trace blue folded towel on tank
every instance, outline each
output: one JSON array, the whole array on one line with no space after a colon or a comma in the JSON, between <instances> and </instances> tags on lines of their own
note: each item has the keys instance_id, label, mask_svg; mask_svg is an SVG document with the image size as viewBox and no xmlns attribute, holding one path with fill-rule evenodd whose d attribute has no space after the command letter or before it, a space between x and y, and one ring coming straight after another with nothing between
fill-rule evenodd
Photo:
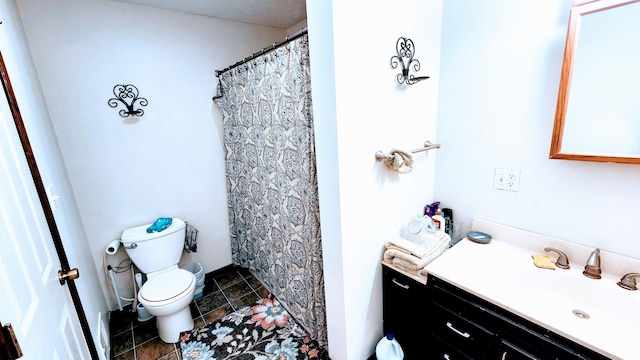
<instances>
[{"instance_id":1,"label":"blue folded towel on tank","mask_svg":"<svg viewBox=\"0 0 640 360\"><path fill-rule=\"evenodd\" d=\"M169 227L172 223L172 218L158 218L153 224L146 229L146 233L160 232L164 230Z\"/></svg>"}]
</instances>

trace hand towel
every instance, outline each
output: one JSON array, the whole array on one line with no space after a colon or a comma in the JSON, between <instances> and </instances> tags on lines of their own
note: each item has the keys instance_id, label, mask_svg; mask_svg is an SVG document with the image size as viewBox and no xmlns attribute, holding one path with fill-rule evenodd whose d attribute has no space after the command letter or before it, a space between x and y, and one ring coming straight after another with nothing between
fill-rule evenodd
<instances>
[{"instance_id":1,"label":"hand towel","mask_svg":"<svg viewBox=\"0 0 640 360\"><path fill-rule=\"evenodd\" d=\"M153 224L146 229L146 233L160 232L164 230L169 227L172 223L172 218L158 218Z\"/></svg>"},{"instance_id":2,"label":"hand towel","mask_svg":"<svg viewBox=\"0 0 640 360\"><path fill-rule=\"evenodd\" d=\"M390 157L385 160L386 165L393 170L398 173L403 174L411 172L413 169L412 165L414 161L414 157L410 152L397 149L392 149L390 152Z\"/></svg>"},{"instance_id":3,"label":"hand towel","mask_svg":"<svg viewBox=\"0 0 640 360\"><path fill-rule=\"evenodd\" d=\"M450 236L446 234L443 236L430 247L430 251L420 258L411 254L406 252L406 249L402 249L392 246L385 251L382 260L410 273L420 275L426 275L425 267L444 252L450 246Z\"/></svg>"},{"instance_id":4,"label":"hand towel","mask_svg":"<svg viewBox=\"0 0 640 360\"><path fill-rule=\"evenodd\" d=\"M437 246L442 241L450 242L450 236L443 232L437 232L433 233L425 232L422 236L423 242L419 244L406 239L399 233L390 239L386 245L386 249L396 249L410 254L419 258L423 258L431 253L434 246Z\"/></svg>"}]
</instances>

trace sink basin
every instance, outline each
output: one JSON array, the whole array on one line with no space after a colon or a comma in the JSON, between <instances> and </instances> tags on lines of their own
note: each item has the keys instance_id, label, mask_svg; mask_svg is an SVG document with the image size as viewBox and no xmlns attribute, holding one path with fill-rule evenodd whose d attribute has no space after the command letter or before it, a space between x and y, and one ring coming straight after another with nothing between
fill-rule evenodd
<instances>
[{"instance_id":1,"label":"sink basin","mask_svg":"<svg viewBox=\"0 0 640 360\"><path fill-rule=\"evenodd\" d=\"M612 328L618 333L637 333L640 322L640 291L631 291L620 288L616 283L618 279L606 275L601 279L590 279L582 274L582 269L552 270L534 268L517 274L517 292L522 298L521 304L527 303L524 298L528 298L531 311L538 315L537 319L549 323L563 323L563 332L570 333L574 336L578 334L610 336Z\"/></svg>"}]
</instances>

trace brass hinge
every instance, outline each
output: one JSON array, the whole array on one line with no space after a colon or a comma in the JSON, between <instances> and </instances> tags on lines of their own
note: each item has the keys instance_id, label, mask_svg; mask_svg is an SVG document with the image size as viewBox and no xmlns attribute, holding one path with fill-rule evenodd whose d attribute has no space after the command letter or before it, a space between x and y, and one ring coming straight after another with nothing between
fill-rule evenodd
<instances>
[{"instance_id":1,"label":"brass hinge","mask_svg":"<svg viewBox=\"0 0 640 360\"><path fill-rule=\"evenodd\" d=\"M10 323L3 325L0 322L0 326L2 326L0 338L0 358L8 360L12 360L17 359L23 356L22 351L16 336Z\"/></svg>"}]
</instances>

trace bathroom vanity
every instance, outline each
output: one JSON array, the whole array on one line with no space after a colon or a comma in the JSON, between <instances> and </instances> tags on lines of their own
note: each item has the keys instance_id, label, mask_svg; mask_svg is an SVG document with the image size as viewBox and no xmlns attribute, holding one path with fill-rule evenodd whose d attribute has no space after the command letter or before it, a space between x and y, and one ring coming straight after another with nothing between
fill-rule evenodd
<instances>
[{"instance_id":1,"label":"bathroom vanity","mask_svg":"<svg viewBox=\"0 0 640 360\"><path fill-rule=\"evenodd\" d=\"M427 266L428 277L424 283L383 264L383 282L384 332L397 332L398 340L406 350L406 359L628 359L640 358L640 351L633 339L640 331L640 291L623 290L617 283L625 273L640 271L640 260L601 251L602 279L591 279L582 274L586 261L594 249L475 218L471 228L493 235L493 240L486 245L463 239ZM569 259L570 269L545 269L534 266L531 254L547 254L553 261L557 257L555 253L544 253L544 247L552 247L565 253ZM423 328L416 332L415 326Z\"/></svg>"},{"instance_id":2,"label":"bathroom vanity","mask_svg":"<svg viewBox=\"0 0 640 360\"><path fill-rule=\"evenodd\" d=\"M428 359L561 359L565 360L580 359L610 359L534 323L481 299L438 278L430 275L428 281L431 298L428 323L429 333Z\"/></svg>"}]
</instances>

